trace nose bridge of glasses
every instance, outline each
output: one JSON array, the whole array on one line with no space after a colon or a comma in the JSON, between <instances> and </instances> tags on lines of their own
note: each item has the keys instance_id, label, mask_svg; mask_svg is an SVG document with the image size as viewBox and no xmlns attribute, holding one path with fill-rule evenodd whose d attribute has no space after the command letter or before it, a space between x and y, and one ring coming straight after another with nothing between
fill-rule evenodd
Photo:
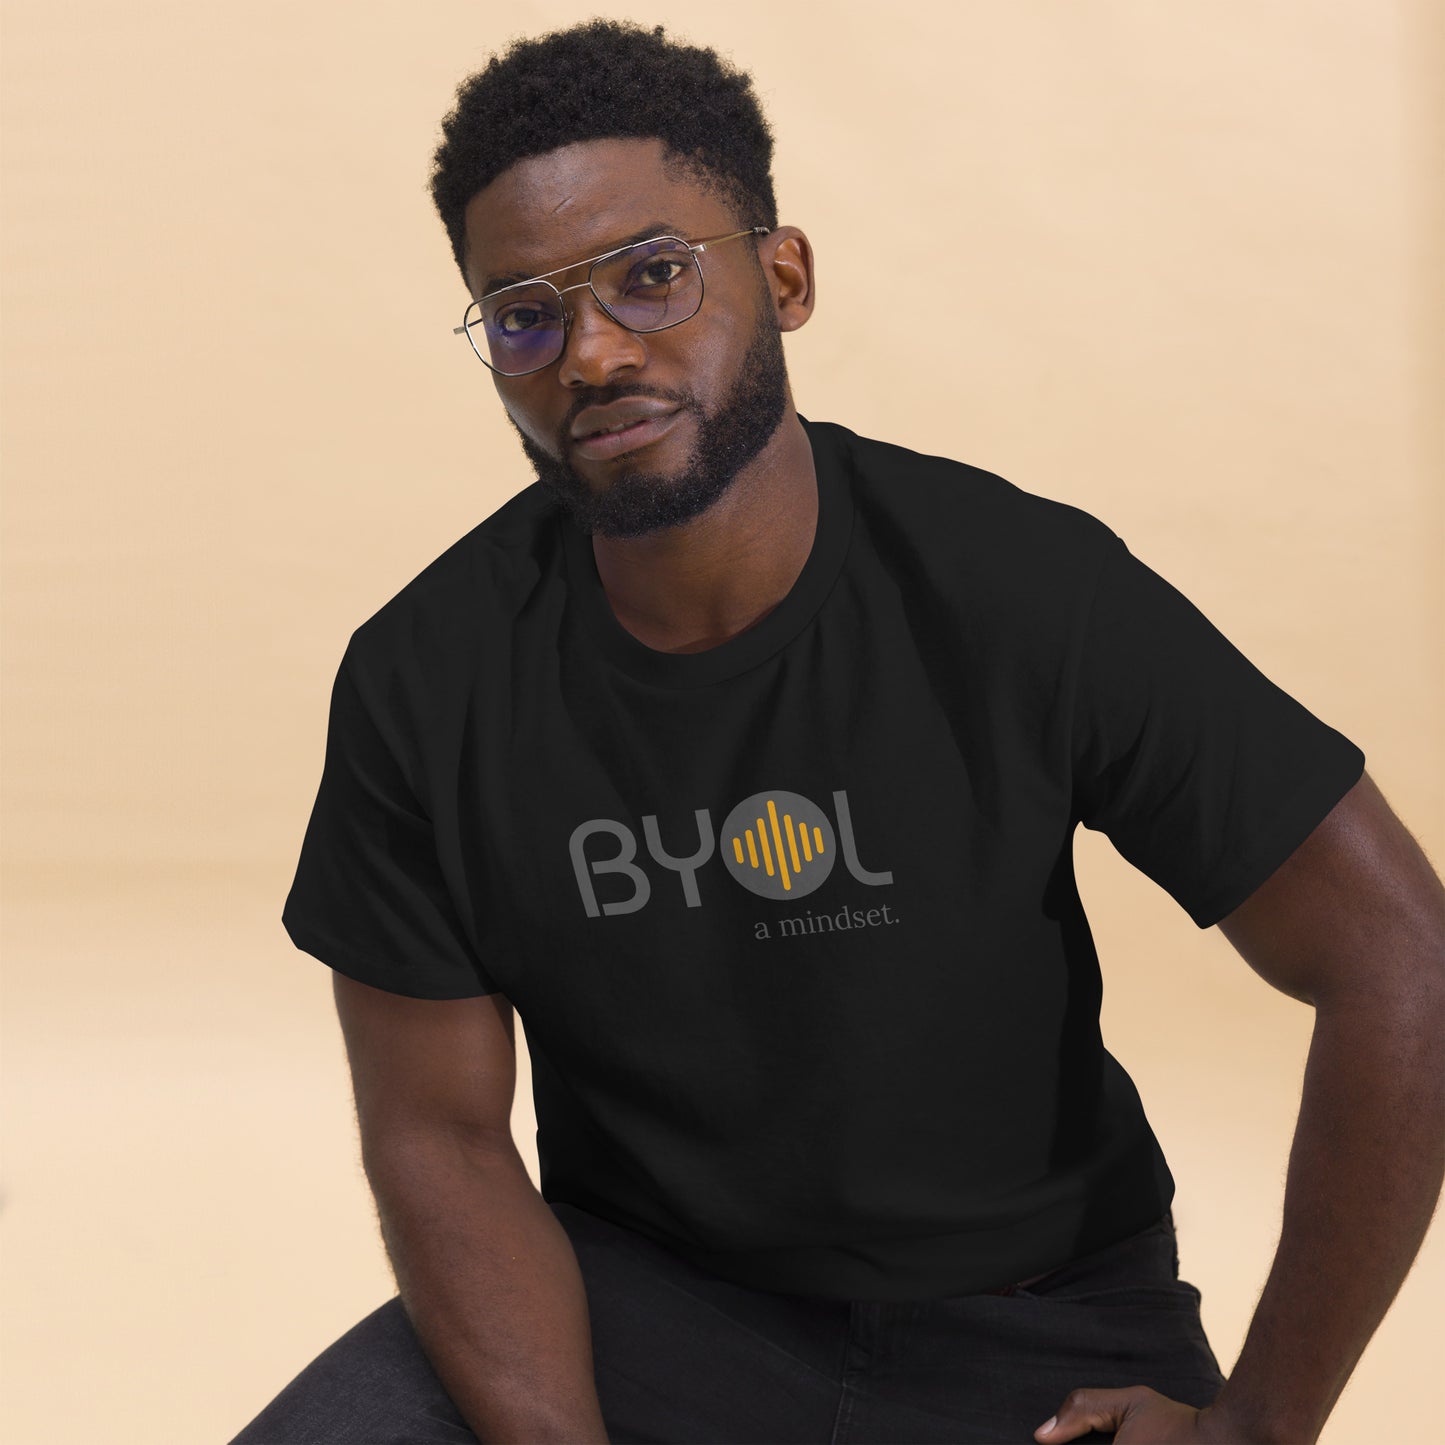
<instances>
[{"instance_id":1,"label":"nose bridge of glasses","mask_svg":"<svg viewBox=\"0 0 1445 1445\"><path fill-rule=\"evenodd\" d=\"M590 277L589 278L569 286L563 287L553 287L559 297L571 291L582 289L590 289L592 283Z\"/></svg>"},{"instance_id":2,"label":"nose bridge of glasses","mask_svg":"<svg viewBox=\"0 0 1445 1445\"><path fill-rule=\"evenodd\" d=\"M580 315L580 308L575 304L570 305L562 300L566 293L579 290L590 292L598 317L627 331L636 332L653 329L645 326L632 325L613 309L622 298L617 293L617 278L598 271L599 262L594 262L584 280L565 287L558 287L551 283L547 283L556 294L566 326L570 329L574 327ZM615 264L619 258L619 254L612 254L599 260Z\"/></svg>"}]
</instances>

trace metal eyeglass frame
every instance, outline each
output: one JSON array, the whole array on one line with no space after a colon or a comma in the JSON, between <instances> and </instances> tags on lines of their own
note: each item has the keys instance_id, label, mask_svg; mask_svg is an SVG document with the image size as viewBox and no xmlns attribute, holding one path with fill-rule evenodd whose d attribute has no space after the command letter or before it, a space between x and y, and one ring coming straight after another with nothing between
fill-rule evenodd
<instances>
[{"instance_id":1,"label":"metal eyeglass frame","mask_svg":"<svg viewBox=\"0 0 1445 1445\"><path fill-rule=\"evenodd\" d=\"M698 308L687 316L655 328L634 328L621 321L592 287L592 273L599 264L626 251L663 240L673 240L693 254L742 236L771 234L769 227L759 225L753 227L688 243L683 238L664 234L629 243L597 256L559 267L553 271L499 288L469 303L466 314L485 301L512 289L543 283L557 295L559 303L566 292L585 288L591 290L595 300L605 313L624 328L637 334L649 334L682 324L696 315L701 306L705 288L701 266L694 260L700 283ZM452 329L454 334L463 334L479 360L497 375L512 377L534 374L559 360L565 351L573 316L566 306L562 304L563 324L562 344L557 356L542 365L523 372L503 372L491 364L478 347L464 318L463 325ZM587 280L568 287L559 288L546 278L573 270L582 265L588 265Z\"/></svg>"}]
</instances>

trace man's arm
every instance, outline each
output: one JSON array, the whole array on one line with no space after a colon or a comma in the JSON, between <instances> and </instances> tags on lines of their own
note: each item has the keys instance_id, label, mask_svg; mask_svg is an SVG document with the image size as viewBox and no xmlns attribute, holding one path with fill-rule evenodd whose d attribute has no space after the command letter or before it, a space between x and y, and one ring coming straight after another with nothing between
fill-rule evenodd
<instances>
[{"instance_id":1,"label":"man's arm","mask_svg":"<svg viewBox=\"0 0 1445 1445\"><path fill-rule=\"evenodd\" d=\"M386 1245L406 1311L424 1351L468 1426L484 1445L512 1442L570 1445L608 1440L595 1389L588 1306L584 1283L570 1239L529 1176L514 1146L478 1146L460 1137L432 1139L397 1151L368 1167Z\"/></svg>"},{"instance_id":2,"label":"man's arm","mask_svg":"<svg viewBox=\"0 0 1445 1445\"><path fill-rule=\"evenodd\" d=\"M1252 968L1276 989L1314 1007L1316 1016L1287 1176L1281 1235L1275 1257L1238 1360L1213 1404L1198 1412L1147 1390L1098 1390L1081 1381L1036 1440L1070 1440L1092 1428L1115 1429L1120 1440L1313 1443L1417 1255L1445 1179L1445 889L1417 844L1366 773L1285 863L1218 927Z\"/></svg>"},{"instance_id":3,"label":"man's arm","mask_svg":"<svg viewBox=\"0 0 1445 1445\"><path fill-rule=\"evenodd\" d=\"M608 1439L595 1388L588 1302L579 1265L569 1237L533 1183L515 1147L509 1124L516 1074L511 1005L501 994L451 1000L418 999L382 991L335 972L334 990L353 1078L365 1168L405 1311L426 1354L464 1420L481 1442L603 1442Z\"/></svg>"},{"instance_id":4,"label":"man's arm","mask_svg":"<svg viewBox=\"0 0 1445 1445\"><path fill-rule=\"evenodd\" d=\"M1419 1252L1445 1178L1445 889L1424 854L1366 773L1279 870L1218 926L1247 963L1275 988L1314 1007L1316 1016L1288 1169L1280 1242L1241 1353L1213 1409L1239 1423L1243 1439L1314 1441Z\"/></svg>"}]
</instances>

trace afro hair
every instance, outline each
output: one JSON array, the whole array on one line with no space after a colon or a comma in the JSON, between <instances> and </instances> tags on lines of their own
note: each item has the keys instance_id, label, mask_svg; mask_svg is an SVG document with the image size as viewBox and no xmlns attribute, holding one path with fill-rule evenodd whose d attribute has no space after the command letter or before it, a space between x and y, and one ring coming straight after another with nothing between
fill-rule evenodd
<instances>
[{"instance_id":1,"label":"afro hair","mask_svg":"<svg viewBox=\"0 0 1445 1445\"><path fill-rule=\"evenodd\" d=\"M443 141L434 153L429 187L465 282L465 207L476 194L517 161L577 142L614 137L661 138L667 157L734 212L739 227L762 223L775 230L778 218L771 169L773 138L748 76L721 59L714 50L668 40L661 24L648 30L635 23L596 19L536 38L519 40L458 86L454 106L442 120Z\"/></svg>"}]
</instances>

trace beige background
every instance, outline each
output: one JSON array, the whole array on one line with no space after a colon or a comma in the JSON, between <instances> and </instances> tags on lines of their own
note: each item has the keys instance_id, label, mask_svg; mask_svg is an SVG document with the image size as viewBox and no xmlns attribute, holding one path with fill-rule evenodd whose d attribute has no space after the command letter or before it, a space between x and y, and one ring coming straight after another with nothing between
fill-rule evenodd
<instances>
[{"instance_id":1,"label":"beige background","mask_svg":"<svg viewBox=\"0 0 1445 1445\"><path fill-rule=\"evenodd\" d=\"M346 1069L325 966L292 948L278 919L320 772L328 689L348 633L444 548L531 480L484 371L451 331L467 300L425 188L429 157L456 84L505 42L594 14L571 4L5 0L3 12L4 921L3 1438L8 1443L225 1441L318 1352L393 1292L357 1153ZM1378 0L1070 0L818 8L732 1L605 12L676 27L750 68L775 128L781 219L807 230L818 258L818 312L786 345L799 409L864 433L972 462L1102 517L1281 685L1363 747L1371 774L1434 859L1445 859L1441 380L1441 6ZM1312 1014L1267 986L1098 836L1079 830L1077 867L1105 967L1104 1038L1135 1079L1175 1173L1183 1273L1202 1287L1205 1328L1230 1369L1273 1253ZM1328 1443L1434 1440L1445 1247L1437 1226L1324 1432ZM935 290L894 303L878 283L918 250L941 261ZM514 1126L535 1170L529 1078L523 1069Z\"/></svg>"}]
</instances>

